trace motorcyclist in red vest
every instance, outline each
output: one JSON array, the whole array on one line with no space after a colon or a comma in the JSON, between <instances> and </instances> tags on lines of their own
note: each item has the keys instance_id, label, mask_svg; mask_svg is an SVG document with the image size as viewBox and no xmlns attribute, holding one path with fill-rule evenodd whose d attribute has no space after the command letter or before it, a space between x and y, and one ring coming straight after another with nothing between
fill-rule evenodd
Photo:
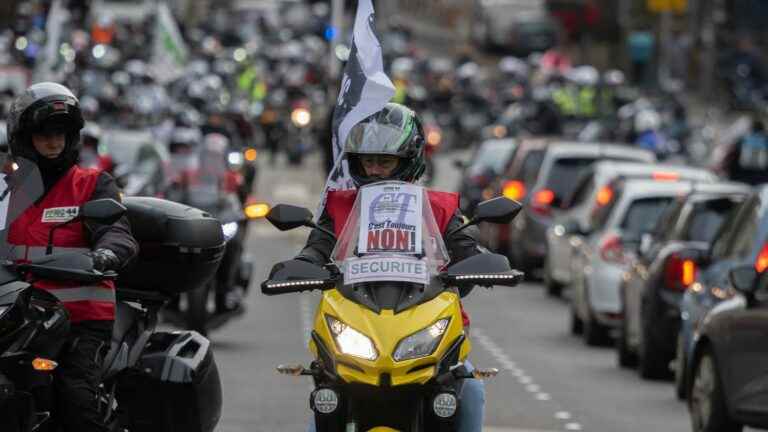
<instances>
[{"instance_id":1,"label":"motorcyclist in red vest","mask_svg":"<svg viewBox=\"0 0 768 432\"><path fill-rule=\"evenodd\" d=\"M14 158L25 158L37 164L44 184L44 195L11 224L8 239L18 260L28 260L44 255L51 227L77 214L79 207L87 201L103 198L121 199L114 179L108 174L95 169L77 167L80 145L80 130L85 126L78 100L67 87L51 82L33 84L13 102L7 125L10 151ZM47 290L61 300L70 315L71 331L55 372L56 422L67 432L108 431L110 426L104 424L98 409L98 390L102 357L109 348L115 314L115 291L112 281L86 286L75 283L41 280L35 282L35 287ZM128 219L124 217L110 226L92 221L75 222L56 229L53 238L53 253L81 251L90 255L97 271L120 270L138 251L138 244L132 235Z\"/></svg>"},{"instance_id":2,"label":"motorcyclist in red vest","mask_svg":"<svg viewBox=\"0 0 768 432\"><path fill-rule=\"evenodd\" d=\"M425 140L420 120L412 110L400 104L388 103L383 109L360 122L351 129L344 146L345 156L349 164L350 174L357 187L382 180L396 180L408 182L417 182L425 170ZM481 380L470 380L463 386L458 417L458 432L480 432L483 422L484 388ZM306 245L296 258L320 265L327 264L336 241L315 228L310 234ZM475 239L478 230L472 227L453 236L443 238L453 264L481 252ZM447 232L463 224L465 220L458 207L458 198L457 194L439 193L440 198L429 200L432 206L441 205L440 213L447 212L453 215L443 232ZM325 210L318 220L319 225L338 234L345 221L335 221L332 215L341 213L334 209L334 196L329 196ZM472 289L460 291L462 297L466 296ZM469 318L465 315L465 326L469 326ZM315 431L311 425L309 431Z\"/></svg>"}]
</instances>

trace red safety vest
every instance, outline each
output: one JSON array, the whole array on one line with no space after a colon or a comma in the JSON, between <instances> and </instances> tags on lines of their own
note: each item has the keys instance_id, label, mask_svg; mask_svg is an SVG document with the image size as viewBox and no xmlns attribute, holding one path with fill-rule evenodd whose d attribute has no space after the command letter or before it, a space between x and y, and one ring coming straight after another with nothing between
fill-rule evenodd
<instances>
[{"instance_id":1,"label":"red safety vest","mask_svg":"<svg viewBox=\"0 0 768 432\"><path fill-rule=\"evenodd\" d=\"M14 247L16 261L25 261L44 256L49 234L52 227L77 215L80 206L90 200L96 186L100 171L95 169L85 169L74 165L48 192L41 200L31 206L11 224L7 240ZM115 290L113 282L105 281L92 285L85 286L72 282L65 282L46 280L35 280L34 286L48 291L60 299L68 311L72 322L91 320L115 320ZM78 221L61 227L55 231L53 241L53 253L70 252L89 252L91 248L87 241L82 222Z\"/></svg>"},{"instance_id":2,"label":"red safety vest","mask_svg":"<svg viewBox=\"0 0 768 432\"><path fill-rule=\"evenodd\" d=\"M334 224L334 231L337 237L340 235L352 209L357 195L357 190L346 190L344 191L330 191L327 196L326 209ZM459 195L455 193L435 191L427 191L428 196L433 214L441 232L445 233L449 223L459 207ZM470 320L462 305L461 309L463 321L465 327L469 326Z\"/></svg>"}]
</instances>

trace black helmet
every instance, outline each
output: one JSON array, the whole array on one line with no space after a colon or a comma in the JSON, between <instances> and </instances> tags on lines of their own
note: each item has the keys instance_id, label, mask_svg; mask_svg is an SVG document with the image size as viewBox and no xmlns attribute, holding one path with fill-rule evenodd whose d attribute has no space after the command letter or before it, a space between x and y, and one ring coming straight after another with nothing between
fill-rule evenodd
<instances>
[{"instance_id":1,"label":"black helmet","mask_svg":"<svg viewBox=\"0 0 768 432\"><path fill-rule=\"evenodd\" d=\"M410 182L418 180L425 170L424 137L421 122L413 111L405 106L394 103L388 103L383 109L361 121L351 129L345 143L344 150L349 163L350 176L358 187L381 179L367 176L359 159L360 155L388 155L399 157L399 165L388 179Z\"/></svg>"},{"instance_id":2,"label":"black helmet","mask_svg":"<svg viewBox=\"0 0 768 432\"><path fill-rule=\"evenodd\" d=\"M31 85L12 103L7 124L7 133L10 150L14 156L21 157L40 162L41 159L31 143L31 134L46 124L54 123L62 126L66 133L66 147L56 160L55 165L62 168L72 166L77 160L80 143L79 134L84 125L84 120L80 110L79 101L69 89L62 85L51 82L44 82Z\"/></svg>"}]
</instances>

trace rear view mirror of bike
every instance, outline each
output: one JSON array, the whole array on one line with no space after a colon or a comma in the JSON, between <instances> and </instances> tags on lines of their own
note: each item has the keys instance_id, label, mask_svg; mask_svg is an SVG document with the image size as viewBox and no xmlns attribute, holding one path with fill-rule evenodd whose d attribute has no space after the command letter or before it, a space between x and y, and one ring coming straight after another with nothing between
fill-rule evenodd
<instances>
[{"instance_id":1,"label":"rear view mirror of bike","mask_svg":"<svg viewBox=\"0 0 768 432\"><path fill-rule=\"evenodd\" d=\"M267 295L276 295L320 289L329 289L335 287L336 280L331 273L327 270L314 264L299 260L290 260L276 264L270 273L269 279L263 282L261 286L262 292Z\"/></svg>"},{"instance_id":2,"label":"rear view mirror of bike","mask_svg":"<svg viewBox=\"0 0 768 432\"><path fill-rule=\"evenodd\" d=\"M307 208L284 204L278 204L272 208L266 216L266 219L277 228L282 231L290 230L302 226L314 227L314 224L312 220L312 214Z\"/></svg>"},{"instance_id":3,"label":"rear view mirror of bike","mask_svg":"<svg viewBox=\"0 0 768 432\"><path fill-rule=\"evenodd\" d=\"M749 295L755 291L757 286L757 280L759 275L753 266L743 266L729 270L729 278L735 289L742 293Z\"/></svg>"},{"instance_id":4,"label":"rear view mirror of bike","mask_svg":"<svg viewBox=\"0 0 768 432\"><path fill-rule=\"evenodd\" d=\"M107 198L103 199L99 199L86 202L80 209L80 215L85 219L95 220L95 221L106 224L113 224L123 216L127 211L125 206L113 199Z\"/></svg>"},{"instance_id":5,"label":"rear view mirror of bike","mask_svg":"<svg viewBox=\"0 0 768 432\"><path fill-rule=\"evenodd\" d=\"M449 267L446 272L440 275L441 280L447 285L452 286L472 286L477 285L490 287L495 285L514 286L518 284L522 279L524 275L522 272L511 269L508 259L504 255L484 253L473 256Z\"/></svg>"},{"instance_id":6,"label":"rear view mirror of bike","mask_svg":"<svg viewBox=\"0 0 768 432\"><path fill-rule=\"evenodd\" d=\"M468 222L454 230L450 231L447 235L449 237L461 231L470 226L485 222L496 224L506 224L512 221L522 209L522 205L516 201L503 196L481 202L477 206L474 216Z\"/></svg>"},{"instance_id":7,"label":"rear view mirror of bike","mask_svg":"<svg viewBox=\"0 0 768 432\"><path fill-rule=\"evenodd\" d=\"M515 201L505 197L497 197L478 204L474 215L472 219L478 223L483 222L498 224L506 224L512 221L522 209L522 205Z\"/></svg>"}]
</instances>

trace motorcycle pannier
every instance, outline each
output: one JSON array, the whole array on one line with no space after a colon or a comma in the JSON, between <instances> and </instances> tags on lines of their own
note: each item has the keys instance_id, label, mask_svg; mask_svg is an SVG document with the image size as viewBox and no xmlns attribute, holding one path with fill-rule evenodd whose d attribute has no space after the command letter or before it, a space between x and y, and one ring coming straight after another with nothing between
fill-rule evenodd
<instances>
[{"instance_id":1,"label":"motorcycle pannier","mask_svg":"<svg viewBox=\"0 0 768 432\"><path fill-rule=\"evenodd\" d=\"M177 293L193 290L203 285L215 274L224 254L225 242L220 222L210 214L189 206L166 200L148 197L126 197L123 202L127 208L132 231L140 246L139 255L129 267L121 272L118 281L118 286L130 289L171 293Z\"/></svg>"},{"instance_id":2,"label":"motorcycle pannier","mask_svg":"<svg viewBox=\"0 0 768 432\"><path fill-rule=\"evenodd\" d=\"M120 423L133 432L210 432L214 430L221 416L222 394L219 375L209 340L194 331L154 332L135 369L137 372L123 375L118 383L117 390L118 411L125 414Z\"/></svg>"}]
</instances>

